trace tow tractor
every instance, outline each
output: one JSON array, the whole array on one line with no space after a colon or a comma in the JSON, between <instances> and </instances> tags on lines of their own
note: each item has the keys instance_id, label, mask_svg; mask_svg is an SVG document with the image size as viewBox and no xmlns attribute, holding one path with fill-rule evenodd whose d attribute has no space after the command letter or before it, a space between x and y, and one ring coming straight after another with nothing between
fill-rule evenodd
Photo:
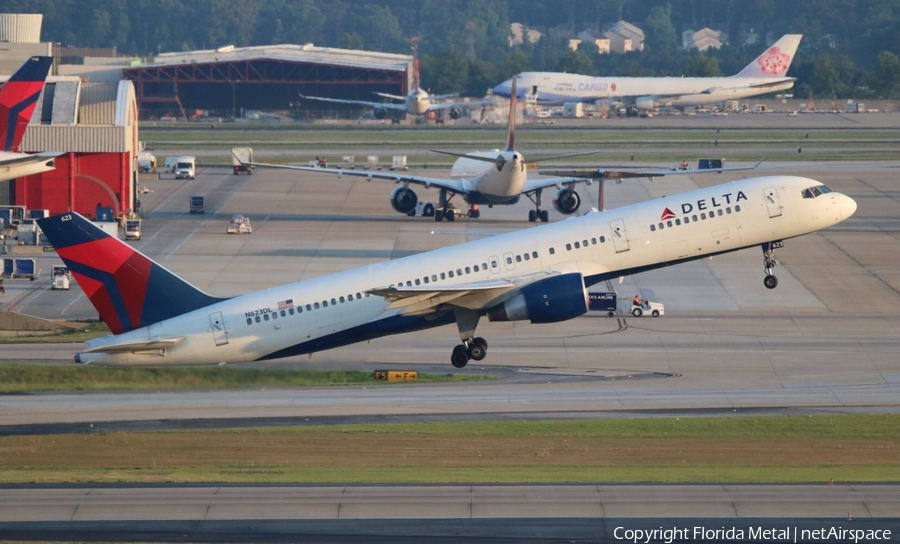
<instances>
[{"instance_id":1,"label":"tow tractor","mask_svg":"<svg viewBox=\"0 0 900 544\"><path fill-rule=\"evenodd\" d=\"M68 267L57 265L52 267L52 284L51 286L52 290L70 290L70 273Z\"/></svg>"},{"instance_id":2,"label":"tow tractor","mask_svg":"<svg viewBox=\"0 0 900 544\"><path fill-rule=\"evenodd\" d=\"M252 234L252 229L250 223L250 219L241 215L233 215L226 230L227 234Z\"/></svg>"},{"instance_id":3,"label":"tow tractor","mask_svg":"<svg viewBox=\"0 0 900 544\"><path fill-rule=\"evenodd\" d=\"M640 306L632 305L630 312L635 317L640 317L643 315L648 314L657 317L664 315L664 305L661 303L644 300L642 301Z\"/></svg>"}]
</instances>

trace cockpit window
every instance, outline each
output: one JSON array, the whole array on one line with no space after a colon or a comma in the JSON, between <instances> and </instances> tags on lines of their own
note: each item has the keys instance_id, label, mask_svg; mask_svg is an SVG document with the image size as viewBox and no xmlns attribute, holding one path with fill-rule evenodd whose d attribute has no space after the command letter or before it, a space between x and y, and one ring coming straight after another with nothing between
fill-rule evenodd
<instances>
[{"instance_id":1,"label":"cockpit window","mask_svg":"<svg viewBox=\"0 0 900 544\"><path fill-rule=\"evenodd\" d=\"M832 192L831 189L824 185L817 185L803 190L801 193L803 198L815 198L823 194Z\"/></svg>"}]
</instances>

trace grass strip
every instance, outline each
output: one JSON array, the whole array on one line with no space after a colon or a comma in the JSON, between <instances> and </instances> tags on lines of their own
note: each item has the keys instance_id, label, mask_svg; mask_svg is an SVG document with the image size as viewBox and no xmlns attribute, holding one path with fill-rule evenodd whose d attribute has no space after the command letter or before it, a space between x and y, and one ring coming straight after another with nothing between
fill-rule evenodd
<instances>
[{"instance_id":1,"label":"grass strip","mask_svg":"<svg viewBox=\"0 0 900 544\"><path fill-rule=\"evenodd\" d=\"M373 385L390 383L383 381L375 381L371 371L325 371L302 369L219 367L212 366L192 367L155 367L151 368L105 367L78 365L49 365L9 364L0 366L0 393L12 393L46 391L138 390L253 388L349 385ZM450 382L491 379L490 377L461 374L431 374L419 373L417 383Z\"/></svg>"},{"instance_id":2,"label":"grass strip","mask_svg":"<svg viewBox=\"0 0 900 544\"><path fill-rule=\"evenodd\" d=\"M0 337L0 344L22 344L45 343L67 343L84 342L91 339L111 334L111 332L105 323L98 321L90 321L86 328L68 330L55 334L42 335L44 334L31 335L7 336Z\"/></svg>"},{"instance_id":3,"label":"grass strip","mask_svg":"<svg viewBox=\"0 0 900 544\"><path fill-rule=\"evenodd\" d=\"M319 427L248 428L221 430L134 432L0 437L0 482L185 482L286 483L547 482L830 482L900 482L900 415L850 415L846 416L696 418L350 425Z\"/></svg>"}]
</instances>

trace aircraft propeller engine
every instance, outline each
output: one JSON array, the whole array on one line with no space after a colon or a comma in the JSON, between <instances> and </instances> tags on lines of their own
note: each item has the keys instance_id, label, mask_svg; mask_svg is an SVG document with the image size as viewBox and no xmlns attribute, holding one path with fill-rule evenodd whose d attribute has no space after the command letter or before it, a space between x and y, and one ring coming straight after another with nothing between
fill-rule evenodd
<instances>
[{"instance_id":1,"label":"aircraft propeller engine","mask_svg":"<svg viewBox=\"0 0 900 544\"><path fill-rule=\"evenodd\" d=\"M553 201L553 205L556 210L561 213L567 215L575 213L578 209L580 207L581 201L580 195L575 191L568 188L561 188L555 195Z\"/></svg>"},{"instance_id":2,"label":"aircraft propeller engine","mask_svg":"<svg viewBox=\"0 0 900 544\"><path fill-rule=\"evenodd\" d=\"M393 208L399 213L408 214L414 211L418 202L417 193L408 187L398 186L393 191L391 194L390 201Z\"/></svg>"}]
</instances>

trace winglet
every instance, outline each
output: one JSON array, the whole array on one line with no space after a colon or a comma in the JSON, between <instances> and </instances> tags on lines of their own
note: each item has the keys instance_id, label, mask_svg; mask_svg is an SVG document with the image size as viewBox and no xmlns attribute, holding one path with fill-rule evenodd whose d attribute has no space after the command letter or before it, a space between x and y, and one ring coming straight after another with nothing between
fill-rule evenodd
<instances>
[{"instance_id":1,"label":"winglet","mask_svg":"<svg viewBox=\"0 0 900 544\"><path fill-rule=\"evenodd\" d=\"M27 60L9 79L0 89L0 133L5 151L17 151L37 102L52 64L53 58L44 56L35 56Z\"/></svg>"},{"instance_id":2,"label":"winglet","mask_svg":"<svg viewBox=\"0 0 900 544\"><path fill-rule=\"evenodd\" d=\"M510 106L508 124L508 138L506 151L514 151L515 149L514 145L515 133L516 111L516 105L517 97L516 93L517 81L517 76L514 76L512 80L510 99Z\"/></svg>"},{"instance_id":3,"label":"winglet","mask_svg":"<svg viewBox=\"0 0 900 544\"><path fill-rule=\"evenodd\" d=\"M774 77L784 77L790 66L802 38L802 34L786 34L734 77L754 77L759 78Z\"/></svg>"}]
</instances>

